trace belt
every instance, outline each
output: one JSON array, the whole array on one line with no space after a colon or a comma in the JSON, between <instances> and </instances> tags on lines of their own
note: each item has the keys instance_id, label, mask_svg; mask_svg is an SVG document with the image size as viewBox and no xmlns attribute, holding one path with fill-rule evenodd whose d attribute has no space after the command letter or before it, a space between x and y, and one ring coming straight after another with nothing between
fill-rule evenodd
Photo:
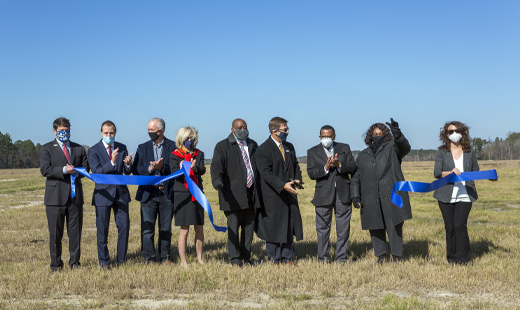
<instances>
[{"instance_id":1,"label":"belt","mask_svg":"<svg viewBox=\"0 0 520 310\"><path fill-rule=\"evenodd\" d=\"M164 189L164 187L161 183L160 185L152 185L152 187L157 189L162 190Z\"/></svg>"}]
</instances>

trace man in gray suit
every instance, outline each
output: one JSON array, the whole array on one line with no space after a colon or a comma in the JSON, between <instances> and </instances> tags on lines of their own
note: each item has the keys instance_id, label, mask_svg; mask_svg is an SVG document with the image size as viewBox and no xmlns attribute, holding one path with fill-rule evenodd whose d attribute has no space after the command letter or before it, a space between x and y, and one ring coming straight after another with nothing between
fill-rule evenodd
<instances>
[{"instance_id":1,"label":"man in gray suit","mask_svg":"<svg viewBox=\"0 0 520 310\"><path fill-rule=\"evenodd\" d=\"M70 141L70 123L68 119L61 117L53 122L53 131L56 137L51 141L41 146L40 153L40 168L42 176L47 177L44 200L46 211L50 240L51 271L60 271L63 267L63 262L61 258L62 250L62 241L65 219L67 223L67 232L69 239L69 250L70 256L69 265L72 269L80 266L80 246L83 218L83 194L80 174L76 173L75 167L82 167L89 171L89 166L87 156L84 147ZM72 198L71 175L76 175L75 184L75 196Z\"/></svg>"},{"instance_id":2,"label":"man in gray suit","mask_svg":"<svg viewBox=\"0 0 520 310\"><path fill-rule=\"evenodd\" d=\"M331 263L331 258L329 251L329 240L332 216L332 211L335 211L337 239L335 261L344 263L347 259L347 248L350 230L350 221L352 209L350 193L350 181L349 174L352 175L356 170L356 164L348 144L334 142L335 138L335 131L332 126L326 125L321 128L319 137L322 142L307 151L307 171L310 179L316 180L315 193L313 200L311 202L315 205L316 219L316 227L318 243L318 258L320 262Z\"/></svg>"}]
</instances>

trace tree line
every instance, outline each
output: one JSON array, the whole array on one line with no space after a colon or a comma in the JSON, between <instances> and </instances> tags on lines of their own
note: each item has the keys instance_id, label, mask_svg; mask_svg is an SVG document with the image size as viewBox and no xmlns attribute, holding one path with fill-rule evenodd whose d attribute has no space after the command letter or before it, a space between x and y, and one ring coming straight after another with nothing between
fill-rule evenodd
<instances>
[{"instance_id":1,"label":"tree line","mask_svg":"<svg viewBox=\"0 0 520 310\"><path fill-rule=\"evenodd\" d=\"M11 168L35 168L39 167L39 161L40 143L34 144L30 139L22 141L18 140L13 143L9 133L2 134L0 131L0 169ZM493 140L491 138L485 139L476 137L471 139L471 143L478 159L487 160L507 160L520 159L520 132L508 132L505 139L497 137ZM404 157L403 161L433 161L437 152L437 149L412 149L408 155ZM298 158L299 162L306 163L306 155ZM355 158L360 150L351 151ZM207 163L211 163L211 159L206 159Z\"/></svg>"}]
</instances>

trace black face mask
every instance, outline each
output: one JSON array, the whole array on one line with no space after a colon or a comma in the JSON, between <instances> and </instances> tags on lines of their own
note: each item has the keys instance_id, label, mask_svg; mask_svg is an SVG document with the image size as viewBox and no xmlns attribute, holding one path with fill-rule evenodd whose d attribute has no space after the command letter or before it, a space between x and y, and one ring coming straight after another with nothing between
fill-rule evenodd
<instances>
[{"instance_id":1,"label":"black face mask","mask_svg":"<svg viewBox=\"0 0 520 310\"><path fill-rule=\"evenodd\" d=\"M373 136L372 139L374 146L377 148L383 144L384 140L385 137L383 136Z\"/></svg>"},{"instance_id":2,"label":"black face mask","mask_svg":"<svg viewBox=\"0 0 520 310\"><path fill-rule=\"evenodd\" d=\"M158 132L148 132L149 135L152 141L153 141L157 140L160 136L159 137Z\"/></svg>"},{"instance_id":3,"label":"black face mask","mask_svg":"<svg viewBox=\"0 0 520 310\"><path fill-rule=\"evenodd\" d=\"M247 139L249 135L248 129L235 129L234 134L237 139L242 141Z\"/></svg>"}]
</instances>

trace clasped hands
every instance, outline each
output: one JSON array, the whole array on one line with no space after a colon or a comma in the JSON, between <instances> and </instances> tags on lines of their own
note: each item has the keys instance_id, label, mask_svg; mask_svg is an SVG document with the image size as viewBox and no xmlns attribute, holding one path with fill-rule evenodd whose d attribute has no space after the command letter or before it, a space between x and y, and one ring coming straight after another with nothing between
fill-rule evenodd
<instances>
[{"instance_id":1,"label":"clasped hands","mask_svg":"<svg viewBox=\"0 0 520 310\"><path fill-rule=\"evenodd\" d=\"M340 166L340 162L338 158L338 154L335 154L335 157L332 155L328 157L327 162L325 166L325 170L329 170L331 166L332 167L338 168Z\"/></svg>"},{"instance_id":2,"label":"clasped hands","mask_svg":"<svg viewBox=\"0 0 520 310\"><path fill-rule=\"evenodd\" d=\"M194 158L190 159L191 164L190 168L193 169L193 167L194 167L196 163L196 159L192 159ZM183 163L186 161L182 160L184 161L181 161L179 167L180 165L180 169L182 169Z\"/></svg>"}]
</instances>

